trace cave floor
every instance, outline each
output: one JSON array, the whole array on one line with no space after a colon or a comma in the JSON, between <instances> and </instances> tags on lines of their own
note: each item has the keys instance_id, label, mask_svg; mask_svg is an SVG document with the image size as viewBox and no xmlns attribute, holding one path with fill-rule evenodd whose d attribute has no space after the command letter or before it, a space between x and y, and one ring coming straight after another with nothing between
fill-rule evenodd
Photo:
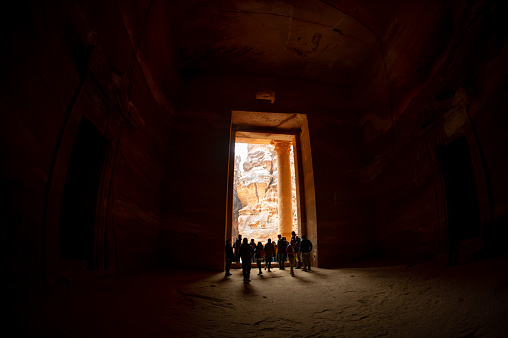
<instances>
[{"instance_id":1,"label":"cave floor","mask_svg":"<svg viewBox=\"0 0 508 338\"><path fill-rule=\"evenodd\" d=\"M190 270L160 269L107 277L79 283L44 296L31 297L19 302L14 310L17 332L37 336L170 336L194 337L221 336L227 337L248 336L347 337L504 337L508 336L508 254L446 269L443 258L414 265L389 265L379 261L336 269L314 269L311 273L297 270L294 279L289 275L289 271L276 268L270 273L264 270L262 276L257 276L257 269L252 269L251 283L243 284L241 270L232 270L233 276L224 279L224 274Z\"/></svg>"}]
</instances>

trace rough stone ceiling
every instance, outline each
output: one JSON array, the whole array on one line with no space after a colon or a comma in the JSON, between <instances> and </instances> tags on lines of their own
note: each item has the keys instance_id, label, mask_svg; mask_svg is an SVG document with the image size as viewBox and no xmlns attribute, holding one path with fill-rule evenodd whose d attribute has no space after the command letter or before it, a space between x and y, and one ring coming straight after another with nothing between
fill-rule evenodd
<instances>
[{"instance_id":1,"label":"rough stone ceiling","mask_svg":"<svg viewBox=\"0 0 508 338\"><path fill-rule=\"evenodd\" d=\"M364 8L358 7L354 1L327 1L309 0L283 1L221 0L217 1L187 0L179 2L177 6L178 20L177 42L180 50L181 64L186 74L214 73L294 78L328 83L334 85L351 86L364 64L373 53L380 53L377 31L381 30L380 23L373 20L372 13L376 8L375 2L367 6L364 1L359 2ZM362 14L365 18L354 17L353 13Z\"/></svg>"}]
</instances>

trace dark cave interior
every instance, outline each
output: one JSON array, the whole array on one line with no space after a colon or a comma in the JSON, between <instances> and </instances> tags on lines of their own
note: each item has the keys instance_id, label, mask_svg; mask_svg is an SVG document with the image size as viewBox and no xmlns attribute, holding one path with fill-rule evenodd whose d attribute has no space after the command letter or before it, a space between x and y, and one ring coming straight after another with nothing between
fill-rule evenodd
<instances>
[{"instance_id":1,"label":"dark cave interior","mask_svg":"<svg viewBox=\"0 0 508 338\"><path fill-rule=\"evenodd\" d=\"M295 134L301 150L298 156L300 230L314 242L313 266L319 269L339 269L368 258L420 262L446 257L456 247L460 266L462 257L498 257L507 253L508 217L508 87L507 1L443 1L266 0L85 1L29 1L4 3L0 14L4 37L0 67L1 148L2 222L3 289L14 308L30 295L51 295L60 289L100 278L112 278L157 268L198 269L215 273L224 272L224 241L231 237L232 171L234 132L240 130Z\"/></svg>"}]
</instances>

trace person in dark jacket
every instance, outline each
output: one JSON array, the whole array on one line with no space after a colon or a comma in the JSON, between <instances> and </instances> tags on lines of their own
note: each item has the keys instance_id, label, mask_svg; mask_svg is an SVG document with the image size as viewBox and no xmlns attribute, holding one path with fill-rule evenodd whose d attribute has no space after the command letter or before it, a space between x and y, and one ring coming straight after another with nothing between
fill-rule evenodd
<instances>
[{"instance_id":1,"label":"person in dark jacket","mask_svg":"<svg viewBox=\"0 0 508 338\"><path fill-rule=\"evenodd\" d=\"M261 242L258 242L255 251L257 266L259 270L258 276L262 274L261 265L263 259L265 255L264 247L263 246Z\"/></svg>"},{"instance_id":2,"label":"person in dark jacket","mask_svg":"<svg viewBox=\"0 0 508 338\"><path fill-rule=\"evenodd\" d=\"M274 253L274 246L270 238L267 241L267 243L264 248L265 254L265 271L267 268L269 273L270 272L271 264Z\"/></svg>"},{"instance_id":3,"label":"person in dark jacket","mask_svg":"<svg viewBox=\"0 0 508 338\"><path fill-rule=\"evenodd\" d=\"M302 240L300 246L302 256L303 264L303 271L311 271L310 258L312 247L312 243L308 238L307 240L306 235L302 235Z\"/></svg>"},{"instance_id":4,"label":"person in dark jacket","mask_svg":"<svg viewBox=\"0 0 508 338\"><path fill-rule=\"evenodd\" d=\"M243 277L244 282L250 282L251 262L252 257L254 252L252 247L249 243L247 238L244 238L243 241L242 245L240 247L240 256L242 261L242 265Z\"/></svg>"},{"instance_id":5,"label":"person in dark jacket","mask_svg":"<svg viewBox=\"0 0 508 338\"><path fill-rule=\"evenodd\" d=\"M235 257L235 262L239 263L240 261L240 247L242 243L242 237L239 233L236 239L235 244L233 245Z\"/></svg>"},{"instance_id":6,"label":"person in dark jacket","mask_svg":"<svg viewBox=\"0 0 508 338\"><path fill-rule=\"evenodd\" d=\"M226 267L225 277L231 276L230 269L232 262L234 258L233 250L231 244L231 239L227 239L225 247L225 251Z\"/></svg>"},{"instance_id":7,"label":"person in dark jacket","mask_svg":"<svg viewBox=\"0 0 508 338\"><path fill-rule=\"evenodd\" d=\"M251 240L250 244L254 251L254 253L252 257L252 262L255 263L255 259L256 253L255 255L256 244L254 240L255 239L251 239Z\"/></svg>"}]
</instances>

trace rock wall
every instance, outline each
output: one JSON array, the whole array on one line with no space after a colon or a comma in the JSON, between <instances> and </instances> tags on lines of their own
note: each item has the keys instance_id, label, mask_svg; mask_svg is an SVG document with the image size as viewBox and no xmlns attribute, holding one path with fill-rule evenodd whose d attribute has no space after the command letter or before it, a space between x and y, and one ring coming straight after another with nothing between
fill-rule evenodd
<instances>
[{"instance_id":1,"label":"rock wall","mask_svg":"<svg viewBox=\"0 0 508 338\"><path fill-rule=\"evenodd\" d=\"M99 274L130 270L155 265L160 221L161 188L168 149L168 137L173 118L173 100L180 81L168 62L164 64L166 70L165 81L173 83L175 88L162 94L158 89L160 79L146 77L157 72L160 58L171 60L172 49L169 31L159 32L142 24L143 16L163 11L163 3L156 4L147 12L149 4L138 2L135 11L124 3L121 9L116 4L91 1L86 3L68 2L21 2L2 9L2 23L9 26L3 45L5 57L0 64L0 103L3 121L0 125L1 185L5 200L1 207L3 270L10 277L6 283L16 289L26 283L45 283L50 290L58 279L75 280L90 278ZM59 224L68 168L81 120L86 118L107 143L102 175L98 175L97 215L93 206L90 248L91 259L87 261L65 257L59 251ZM146 55L150 48L144 44L160 37L158 56ZM126 27L129 21L140 22L136 31ZM150 67L144 67L138 59L149 61ZM142 29L145 39L137 44ZM80 219L86 215L73 215Z\"/></svg>"},{"instance_id":2,"label":"rock wall","mask_svg":"<svg viewBox=\"0 0 508 338\"><path fill-rule=\"evenodd\" d=\"M462 136L467 139L476 179L482 228L485 236L477 240L487 242L486 234L492 232L501 234L506 233L507 225L506 197L499 191L508 189L506 175L500 175L500 170L506 170L506 156L501 154L506 144L506 133L500 134L507 129L506 118L500 116L502 109L506 110L506 100L500 98L507 93L507 68L505 60L508 52L506 41L508 26L500 14L500 8L506 9L506 4L457 2L450 7L445 6L437 11L430 6L415 7L404 13L394 13L394 17L406 20L392 20L387 31L398 32L395 36L387 33L381 41L385 51L385 60L379 59L370 63L366 72L380 75L369 86L369 90L382 81L382 73L390 88L389 92L370 97L364 102L362 135L367 161L364 171L364 181L368 182L371 207L370 217L376 240L376 251L381 254L433 256L448 251L448 226L445 185L441 166L436 154L438 148L451 142ZM420 58L407 56L415 52L412 45L404 42L408 40L425 42L418 46ZM410 24L417 18L421 21L423 17L433 18L420 25ZM399 76L404 69L411 77ZM383 118L379 106L387 108ZM360 85L356 90L363 92L366 88ZM430 28L434 38L427 36Z\"/></svg>"}]
</instances>

